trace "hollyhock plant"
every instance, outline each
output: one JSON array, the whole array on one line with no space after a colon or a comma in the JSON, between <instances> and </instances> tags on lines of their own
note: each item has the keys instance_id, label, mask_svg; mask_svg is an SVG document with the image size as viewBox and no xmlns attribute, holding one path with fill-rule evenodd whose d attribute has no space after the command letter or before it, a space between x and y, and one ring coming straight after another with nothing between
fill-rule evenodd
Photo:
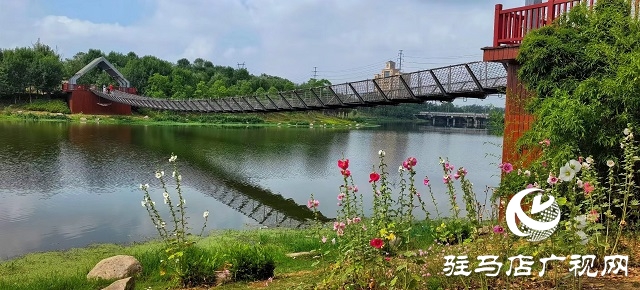
<instances>
[{"instance_id":1,"label":"hollyhock plant","mask_svg":"<svg viewBox=\"0 0 640 290\"><path fill-rule=\"evenodd\" d=\"M591 183L587 182L584 182L583 186L584 192L585 190L585 195L589 195L595 188L594 187Z\"/></svg>"},{"instance_id":2,"label":"hollyhock plant","mask_svg":"<svg viewBox=\"0 0 640 290\"><path fill-rule=\"evenodd\" d=\"M504 228L499 225L497 225L493 227L493 232L499 234L503 234L504 232Z\"/></svg>"},{"instance_id":3,"label":"hollyhock plant","mask_svg":"<svg viewBox=\"0 0 640 290\"><path fill-rule=\"evenodd\" d=\"M311 209L312 208L317 208L319 205L319 201L317 200L309 200L307 204L307 207Z\"/></svg>"},{"instance_id":4,"label":"hollyhock plant","mask_svg":"<svg viewBox=\"0 0 640 290\"><path fill-rule=\"evenodd\" d=\"M558 181L559 181L557 177L551 173L550 174L547 180L547 181L550 185L554 185L558 183Z\"/></svg>"},{"instance_id":5,"label":"hollyhock plant","mask_svg":"<svg viewBox=\"0 0 640 290\"><path fill-rule=\"evenodd\" d=\"M351 173L350 174L350 170L346 169L347 170L341 170L341 174L345 177L349 177Z\"/></svg>"},{"instance_id":6,"label":"hollyhock plant","mask_svg":"<svg viewBox=\"0 0 640 290\"><path fill-rule=\"evenodd\" d=\"M424 185L427 186L428 186L430 181L426 176L425 179L423 181Z\"/></svg>"}]
</instances>

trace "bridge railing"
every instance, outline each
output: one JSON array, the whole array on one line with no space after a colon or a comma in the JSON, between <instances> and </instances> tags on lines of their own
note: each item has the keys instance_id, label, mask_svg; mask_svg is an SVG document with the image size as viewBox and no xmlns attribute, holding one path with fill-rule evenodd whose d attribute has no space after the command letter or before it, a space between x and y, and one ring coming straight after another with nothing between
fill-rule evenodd
<instances>
[{"instance_id":1,"label":"bridge railing","mask_svg":"<svg viewBox=\"0 0 640 290\"><path fill-rule=\"evenodd\" d=\"M546 2L508 9L503 9L502 3L495 6L494 35L493 46L497 47L501 45L516 45L521 43L525 35L530 31L550 24L557 18L582 2L586 2L588 6L592 7L596 1L594 0L549 0Z\"/></svg>"}]
</instances>

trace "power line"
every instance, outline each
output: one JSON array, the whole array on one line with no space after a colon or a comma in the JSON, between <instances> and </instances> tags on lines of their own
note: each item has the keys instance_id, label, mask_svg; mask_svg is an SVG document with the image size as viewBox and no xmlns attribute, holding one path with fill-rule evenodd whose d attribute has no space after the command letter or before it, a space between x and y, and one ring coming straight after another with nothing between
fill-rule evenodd
<instances>
[{"instance_id":1,"label":"power line","mask_svg":"<svg viewBox=\"0 0 640 290\"><path fill-rule=\"evenodd\" d=\"M237 63L238 67L238 69L242 69L240 68L244 69L245 67L245 62L241 63Z\"/></svg>"},{"instance_id":2,"label":"power line","mask_svg":"<svg viewBox=\"0 0 640 290\"><path fill-rule=\"evenodd\" d=\"M399 71L402 71L402 64L403 50L399 50Z\"/></svg>"}]
</instances>

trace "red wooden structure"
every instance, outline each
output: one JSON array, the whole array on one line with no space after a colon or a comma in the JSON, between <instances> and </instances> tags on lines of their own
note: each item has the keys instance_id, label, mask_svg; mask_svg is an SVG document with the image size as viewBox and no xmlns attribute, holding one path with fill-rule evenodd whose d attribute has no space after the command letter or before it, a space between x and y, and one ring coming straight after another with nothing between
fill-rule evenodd
<instances>
[{"instance_id":1,"label":"red wooden structure","mask_svg":"<svg viewBox=\"0 0 640 290\"><path fill-rule=\"evenodd\" d=\"M503 9L502 4L496 4L495 9L493 46L483 48L483 61L500 62L506 66L507 70L505 121L502 162L525 165L533 159L537 153L524 151L517 147L518 140L530 127L535 118L525 111L525 105L528 99L532 97L532 93L528 91L519 79L517 73L521 65L516 61L520 45L525 35L530 31L550 24L564 13L568 12L572 8L584 2L592 8L596 0L550 0L546 2L508 9ZM499 219L504 220L504 208L501 204L499 214Z\"/></svg>"}]
</instances>

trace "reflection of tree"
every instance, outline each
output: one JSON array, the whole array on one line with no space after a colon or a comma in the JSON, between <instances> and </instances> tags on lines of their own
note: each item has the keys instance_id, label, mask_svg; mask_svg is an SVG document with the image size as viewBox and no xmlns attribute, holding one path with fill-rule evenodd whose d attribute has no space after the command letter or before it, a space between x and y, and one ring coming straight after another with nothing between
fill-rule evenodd
<instances>
[{"instance_id":1,"label":"reflection of tree","mask_svg":"<svg viewBox=\"0 0 640 290\"><path fill-rule=\"evenodd\" d=\"M61 188L60 179L60 168L59 160L61 153L59 143L65 139L68 125L61 123L56 124L33 122L22 123L6 122L0 122L0 156L3 160L0 169L0 188L20 193L32 191L46 193L50 195L57 189Z\"/></svg>"},{"instance_id":2,"label":"reflection of tree","mask_svg":"<svg viewBox=\"0 0 640 290\"><path fill-rule=\"evenodd\" d=\"M134 134L134 136L144 135L143 139L138 137L135 142L140 142L146 148L155 151L165 152L167 156L172 152L199 169L183 169L194 185L206 194L235 209L262 224L275 225L298 226L313 218L313 213L305 206L254 185L248 184L238 177L238 172L233 170L233 166L225 166L229 164L241 164L247 161L243 151L248 150L246 144L247 140L251 140L252 144L267 144L271 142L294 144L293 135L287 138L287 134L270 134L261 130L234 130L232 134L224 130L208 128L191 128L187 130L177 127L154 127L145 129L145 134ZM227 159L225 164L219 165L206 158L205 152L213 146L225 151L225 157L232 155L235 159ZM278 158L267 154L259 156L260 160L251 160L251 162L273 162L273 158ZM282 152L275 151L271 154L282 155ZM329 220L321 214L321 220ZM188 147L183 143L188 139Z\"/></svg>"}]
</instances>

